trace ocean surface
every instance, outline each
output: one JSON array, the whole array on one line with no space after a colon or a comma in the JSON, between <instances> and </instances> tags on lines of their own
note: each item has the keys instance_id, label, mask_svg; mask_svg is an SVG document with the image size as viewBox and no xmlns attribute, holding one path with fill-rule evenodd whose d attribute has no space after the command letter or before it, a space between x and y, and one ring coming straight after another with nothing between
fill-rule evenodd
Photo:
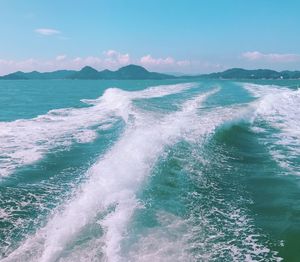
<instances>
[{"instance_id":1,"label":"ocean surface","mask_svg":"<svg viewBox=\"0 0 300 262\"><path fill-rule=\"evenodd\" d=\"M131 81L29 80L25 81L0 81L0 261L40 262L69 261L107 261L111 262L138 261L300 261L300 96L299 81L268 81L242 82L209 80Z\"/></svg>"}]
</instances>

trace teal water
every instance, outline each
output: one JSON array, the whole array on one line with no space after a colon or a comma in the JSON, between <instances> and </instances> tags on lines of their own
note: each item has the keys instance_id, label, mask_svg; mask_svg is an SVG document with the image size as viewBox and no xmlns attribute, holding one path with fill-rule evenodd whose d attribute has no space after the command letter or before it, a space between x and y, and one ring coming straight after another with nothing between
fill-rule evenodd
<instances>
[{"instance_id":1,"label":"teal water","mask_svg":"<svg viewBox=\"0 0 300 262\"><path fill-rule=\"evenodd\" d=\"M300 92L297 87L300 81L257 81L253 83L228 81L202 80L192 82L171 80L167 81L112 81L37 80L33 81L0 81L0 261L224 261L299 261L300 253Z\"/></svg>"}]
</instances>

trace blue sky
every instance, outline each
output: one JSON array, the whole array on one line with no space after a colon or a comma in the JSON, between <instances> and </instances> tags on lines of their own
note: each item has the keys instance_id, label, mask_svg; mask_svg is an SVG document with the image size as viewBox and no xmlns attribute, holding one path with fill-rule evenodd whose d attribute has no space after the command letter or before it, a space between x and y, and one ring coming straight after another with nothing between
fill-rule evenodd
<instances>
[{"instance_id":1,"label":"blue sky","mask_svg":"<svg viewBox=\"0 0 300 262\"><path fill-rule=\"evenodd\" d=\"M286 69L300 69L300 1L296 0L205 0L112 0L108 1L94 0L60 0L45 1L25 0L0 0L0 75L17 70L29 71L34 70L46 71L65 68L78 69L87 64L99 69L107 68L114 69L129 63L140 64L151 70L169 72L199 73L217 71L232 67Z\"/></svg>"}]
</instances>

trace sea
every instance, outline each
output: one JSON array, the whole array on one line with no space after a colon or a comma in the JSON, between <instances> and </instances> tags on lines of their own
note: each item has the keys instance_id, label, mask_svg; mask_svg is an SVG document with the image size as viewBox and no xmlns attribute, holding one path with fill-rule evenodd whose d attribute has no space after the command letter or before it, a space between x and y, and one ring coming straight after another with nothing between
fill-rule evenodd
<instances>
[{"instance_id":1,"label":"sea","mask_svg":"<svg viewBox=\"0 0 300 262\"><path fill-rule=\"evenodd\" d=\"M75 262L106 261L110 262L239 261L300 261L300 80L260 80L246 81L187 79L167 80L112 80L0 80L0 261L39 262Z\"/></svg>"}]
</instances>

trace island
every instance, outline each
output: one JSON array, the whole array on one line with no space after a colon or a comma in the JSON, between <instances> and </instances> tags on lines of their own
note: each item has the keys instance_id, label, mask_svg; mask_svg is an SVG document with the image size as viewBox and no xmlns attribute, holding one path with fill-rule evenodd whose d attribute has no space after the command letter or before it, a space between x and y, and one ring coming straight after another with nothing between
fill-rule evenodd
<instances>
[{"instance_id":1,"label":"island","mask_svg":"<svg viewBox=\"0 0 300 262\"><path fill-rule=\"evenodd\" d=\"M34 71L26 73L20 71L5 75L0 77L0 80L35 80L64 79L99 80L153 80L176 79L230 79L234 80L261 79L268 79L272 80L281 79L300 79L300 71L289 71L287 70L278 72L278 71L267 69L260 69L250 70L239 68L234 68L219 72L207 74L173 76L175 75L153 72L151 72L141 66L132 64L122 67L116 71L112 71L107 69L99 71L92 67L88 66L83 67L80 71L72 70L61 70L50 72L42 72Z\"/></svg>"}]
</instances>

